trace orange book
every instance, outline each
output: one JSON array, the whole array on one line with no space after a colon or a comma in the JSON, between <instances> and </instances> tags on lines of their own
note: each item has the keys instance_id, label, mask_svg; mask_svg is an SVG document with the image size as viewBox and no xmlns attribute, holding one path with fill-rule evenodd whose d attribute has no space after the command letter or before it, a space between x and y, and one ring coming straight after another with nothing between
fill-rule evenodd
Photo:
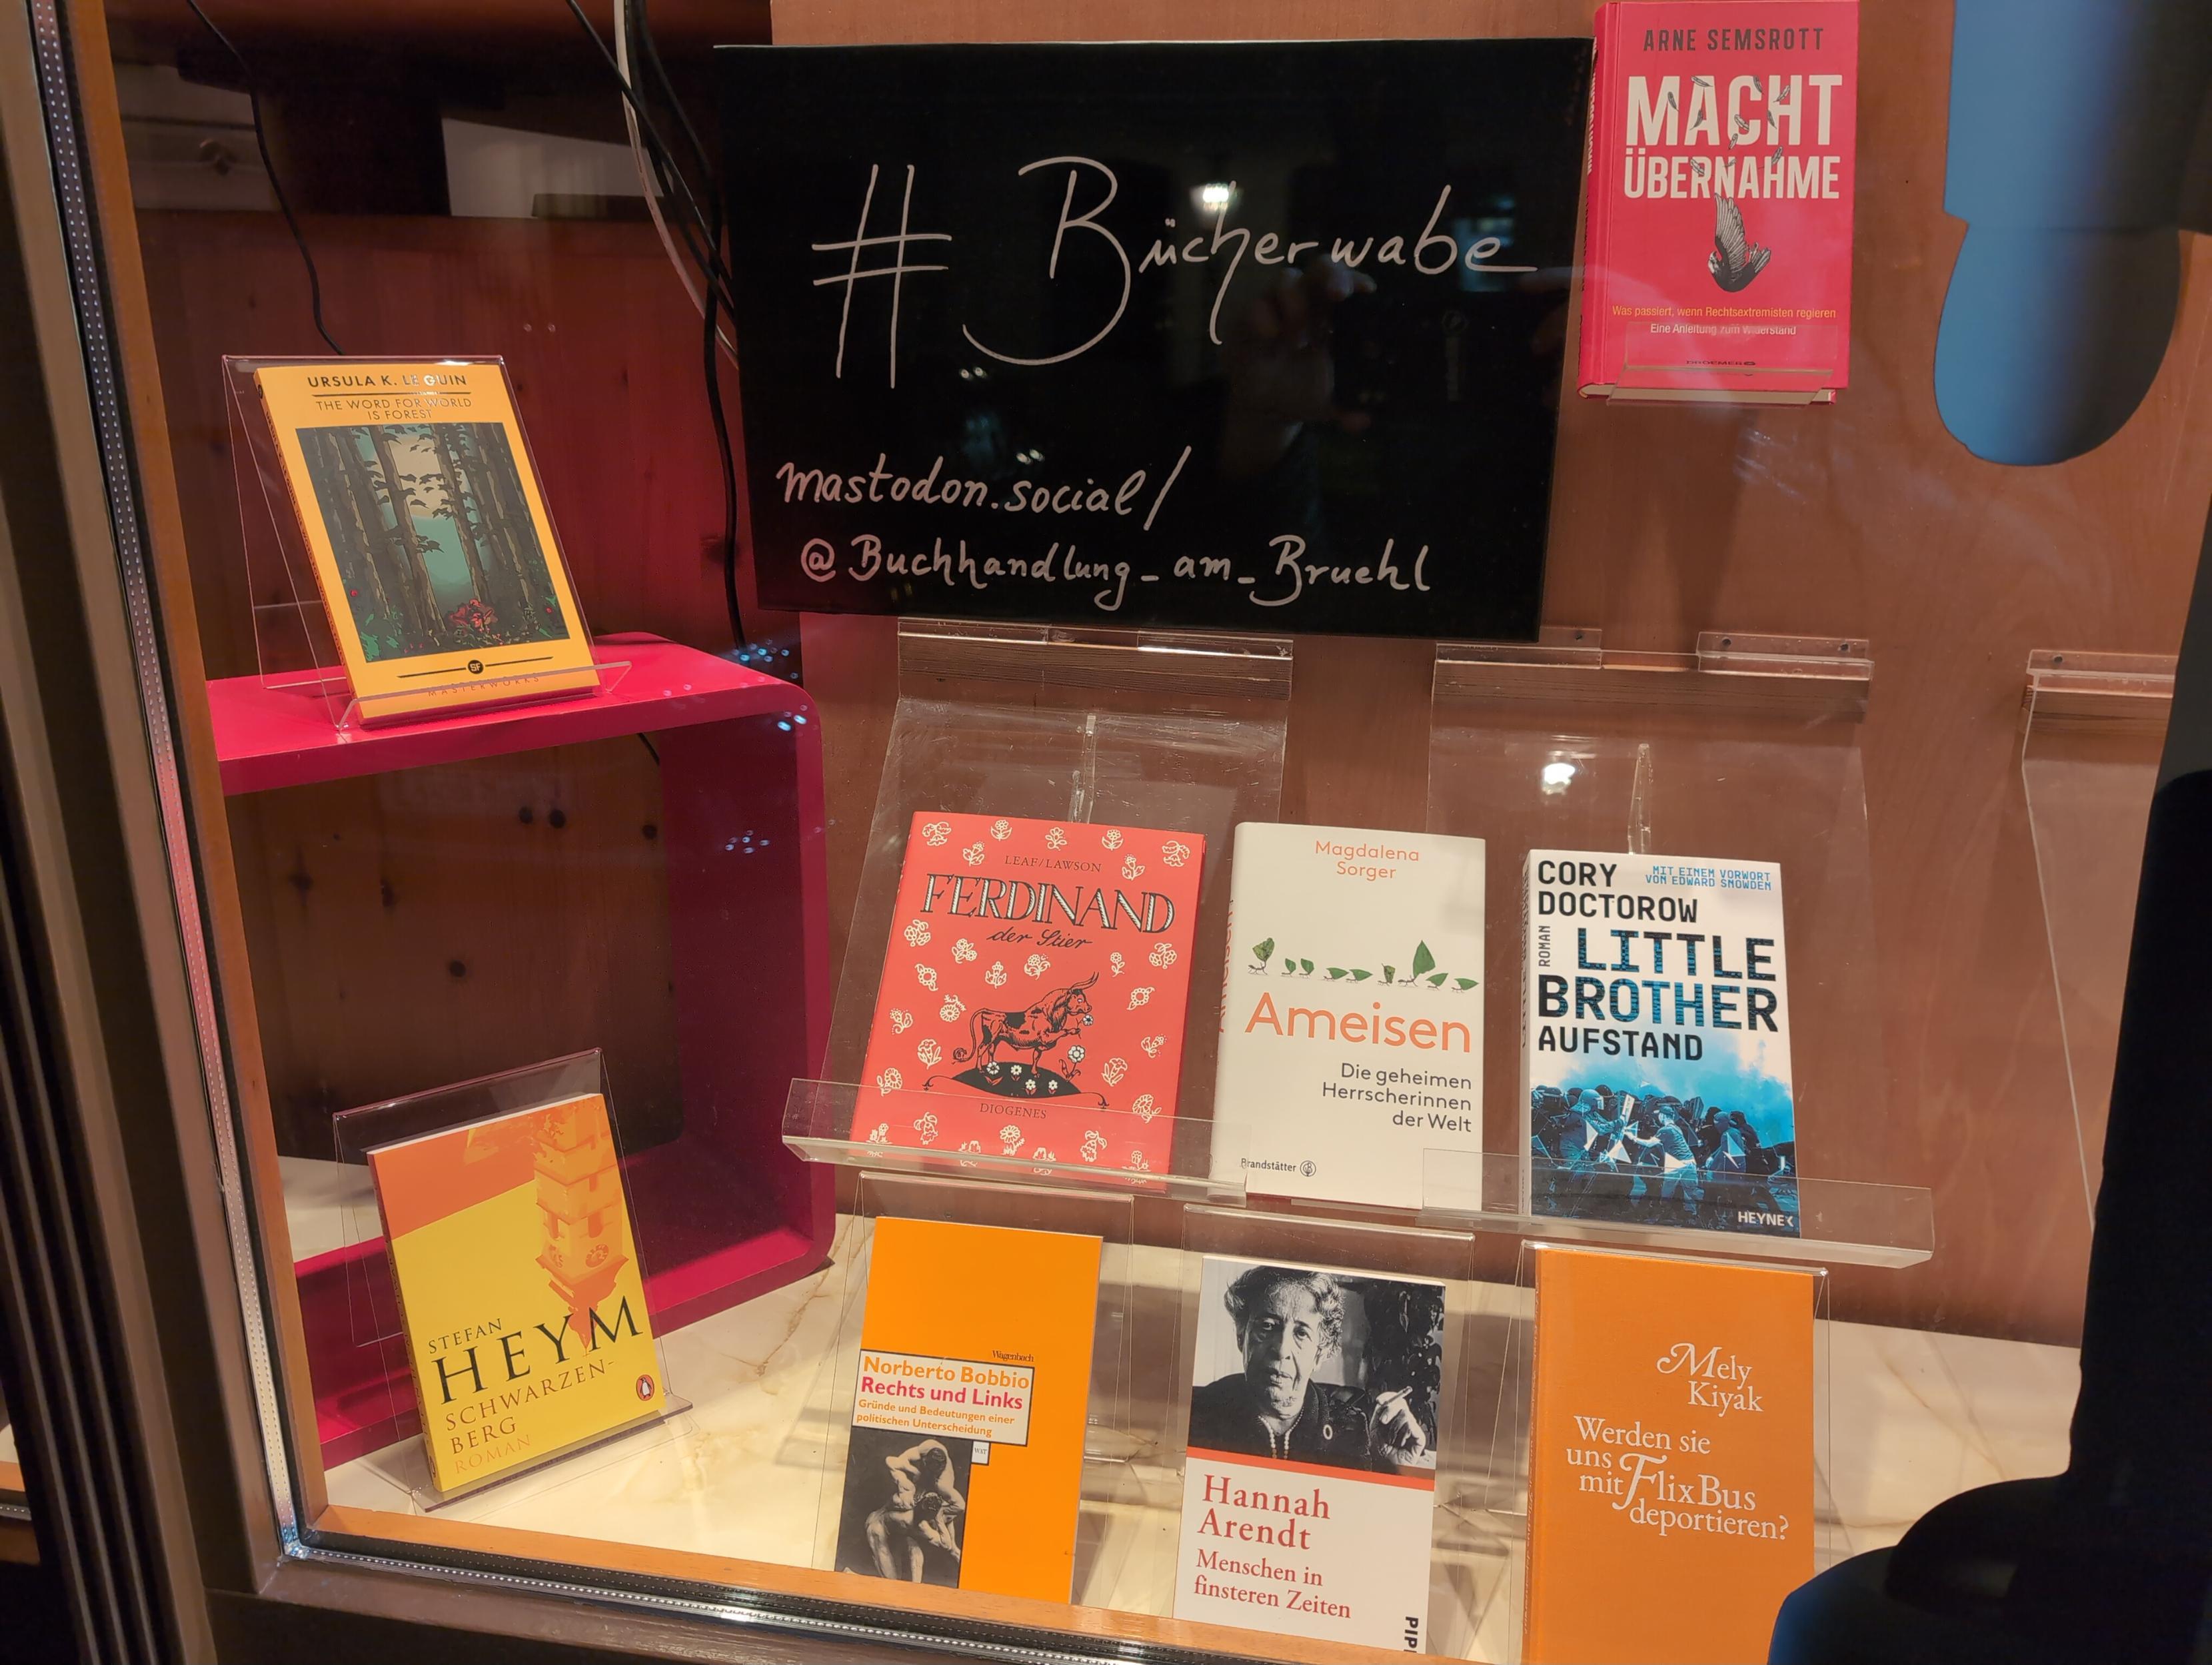
<instances>
[{"instance_id":1,"label":"orange book","mask_svg":"<svg viewBox=\"0 0 2212 1665\"><path fill-rule=\"evenodd\" d=\"M596 1093L441 1131L370 1150L368 1159L386 1234L433 1481L441 1492L465 1489L664 1414L665 1396L605 1102Z\"/></svg>"},{"instance_id":2,"label":"orange book","mask_svg":"<svg viewBox=\"0 0 2212 1665\"><path fill-rule=\"evenodd\" d=\"M1765 1660L1780 1601L1814 1572L1814 1272L1545 1245L1537 1248L1534 1384L1530 1432L1528 1574L1523 1658L1532 1665L1592 1665L1620 1661L1756 1665ZM1646 1599L1611 1599L1631 1588Z\"/></svg>"},{"instance_id":3,"label":"orange book","mask_svg":"<svg viewBox=\"0 0 2212 1665\"><path fill-rule=\"evenodd\" d=\"M836 1557L838 1570L912 1582L1065 1602L1070 1598L1103 1241L1096 1237L882 1217L875 1225Z\"/></svg>"}]
</instances>

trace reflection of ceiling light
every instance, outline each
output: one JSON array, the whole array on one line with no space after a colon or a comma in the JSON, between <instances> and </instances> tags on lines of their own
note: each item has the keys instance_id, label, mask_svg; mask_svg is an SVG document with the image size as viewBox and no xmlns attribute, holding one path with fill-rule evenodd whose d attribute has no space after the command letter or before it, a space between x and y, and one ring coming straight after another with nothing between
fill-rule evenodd
<instances>
[{"instance_id":1,"label":"reflection of ceiling light","mask_svg":"<svg viewBox=\"0 0 2212 1665\"><path fill-rule=\"evenodd\" d=\"M1544 790L1547 792L1556 793L1565 790L1577 772L1574 764L1563 761L1555 761L1544 765L1540 772L1540 778Z\"/></svg>"},{"instance_id":2,"label":"reflection of ceiling light","mask_svg":"<svg viewBox=\"0 0 2212 1665\"><path fill-rule=\"evenodd\" d=\"M1233 182L1208 182L1194 187L1192 192L1194 201L1200 211L1208 214L1218 215L1231 206L1237 195L1237 189Z\"/></svg>"}]
</instances>

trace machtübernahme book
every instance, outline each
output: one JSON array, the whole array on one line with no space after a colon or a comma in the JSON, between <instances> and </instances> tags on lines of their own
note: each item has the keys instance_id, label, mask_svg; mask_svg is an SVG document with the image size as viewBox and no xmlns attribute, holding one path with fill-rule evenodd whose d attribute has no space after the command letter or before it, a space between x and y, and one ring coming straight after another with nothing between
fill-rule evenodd
<instances>
[{"instance_id":1,"label":"macht\u00fcbernahme book","mask_svg":"<svg viewBox=\"0 0 2212 1665\"><path fill-rule=\"evenodd\" d=\"M918 812L910 826L857 1100L852 1136L865 1142L1156 1173L1170 1166L1204 838L1194 832L946 812Z\"/></svg>"},{"instance_id":2,"label":"macht\u00fcbernahme book","mask_svg":"<svg viewBox=\"0 0 2212 1665\"><path fill-rule=\"evenodd\" d=\"M1413 1653L1430 1650L1431 1561L1444 1353L1445 1286L1431 1280L1295 1263L1208 1256L1201 1263L1174 1617Z\"/></svg>"},{"instance_id":3,"label":"macht\u00fcbernahme book","mask_svg":"<svg viewBox=\"0 0 2212 1665\"><path fill-rule=\"evenodd\" d=\"M663 1414L666 1398L605 1099L592 1093L383 1146L367 1156L386 1232L434 1486L450 1494Z\"/></svg>"},{"instance_id":4,"label":"macht\u00fcbernahme book","mask_svg":"<svg viewBox=\"0 0 2212 1665\"><path fill-rule=\"evenodd\" d=\"M1781 869L1776 863L1538 849L1527 857L1524 892L1523 1083L1530 1211L1540 1215L1796 1237L1800 1229Z\"/></svg>"},{"instance_id":5,"label":"macht\u00fcbernahme book","mask_svg":"<svg viewBox=\"0 0 2212 1665\"><path fill-rule=\"evenodd\" d=\"M873 1227L852 1424L835 1552L837 1571L1065 1603L1071 1595L1103 1240L1089 1236L880 1216Z\"/></svg>"},{"instance_id":6,"label":"macht\u00fcbernahme book","mask_svg":"<svg viewBox=\"0 0 2212 1665\"><path fill-rule=\"evenodd\" d=\"M1583 395L1620 400L1776 403L1829 403L1848 384L1859 9L1856 0L1618 0L1598 11L1577 384Z\"/></svg>"},{"instance_id":7,"label":"macht\u00fcbernahme book","mask_svg":"<svg viewBox=\"0 0 2212 1665\"><path fill-rule=\"evenodd\" d=\"M1214 1117L1216 1177L1242 1178L1251 1191L1413 1208L1422 1206L1425 1152L1454 1149L1480 1160L1486 879L1482 840L1444 835L1247 821L1235 831L1229 942Z\"/></svg>"},{"instance_id":8,"label":"macht\u00fcbernahme book","mask_svg":"<svg viewBox=\"0 0 2212 1665\"><path fill-rule=\"evenodd\" d=\"M259 366L254 373L335 643L364 720L587 689L598 684L592 650L501 364L495 360L333 360Z\"/></svg>"}]
</instances>

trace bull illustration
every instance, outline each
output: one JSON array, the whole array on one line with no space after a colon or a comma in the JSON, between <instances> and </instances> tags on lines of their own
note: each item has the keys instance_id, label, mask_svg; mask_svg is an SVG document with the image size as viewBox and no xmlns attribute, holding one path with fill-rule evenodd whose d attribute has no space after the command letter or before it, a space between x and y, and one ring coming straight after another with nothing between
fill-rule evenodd
<instances>
[{"instance_id":1,"label":"bull illustration","mask_svg":"<svg viewBox=\"0 0 2212 1665\"><path fill-rule=\"evenodd\" d=\"M952 1052L954 1062L974 1060L981 1064L997 1063L1000 1050L1027 1053L1034 1068L1044 1053L1075 1038L1093 1020L1087 991L1098 979L1096 972L1081 982L1048 993L1035 1003L1019 1011L978 1008L970 1014L970 1044Z\"/></svg>"}]
</instances>

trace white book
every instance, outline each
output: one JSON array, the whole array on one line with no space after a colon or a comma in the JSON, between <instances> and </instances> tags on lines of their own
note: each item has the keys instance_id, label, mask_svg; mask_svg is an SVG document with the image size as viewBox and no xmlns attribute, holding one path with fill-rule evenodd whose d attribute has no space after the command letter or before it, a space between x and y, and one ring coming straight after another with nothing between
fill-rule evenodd
<instances>
[{"instance_id":1,"label":"white book","mask_svg":"<svg viewBox=\"0 0 2212 1665\"><path fill-rule=\"evenodd\" d=\"M1218 1178L1243 1178L1249 1191L1417 1209L1423 1202L1425 1152L1461 1152L1455 1183L1472 1184L1482 1143L1485 851L1481 840L1446 835L1247 822L1235 829L1229 941L1215 1105L1214 1169Z\"/></svg>"},{"instance_id":2,"label":"white book","mask_svg":"<svg viewBox=\"0 0 2212 1665\"><path fill-rule=\"evenodd\" d=\"M1428 1652L1442 1381L1456 1377L1446 1330L1446 1286L1433 1280L1209 1255L1201 1262L1200 1307L1193 1336L1190 1408L1174 1616L1312 1639L1418 1653Z\"/></svg>"},{"instance_id":3,"label":"white book","mask_svg":"<svg viewBox=\"0 0 2212 1665\"><path fill-rule=\"evenodd\" d=\"M1524 866L1523 1090L1521 1101L1528 1174L1523 1196L1531 1214L1637 1225L1796 1236L1800 1228L1781 868L1772 863L1537 849Z\"/></svg>"}]
</instances>

